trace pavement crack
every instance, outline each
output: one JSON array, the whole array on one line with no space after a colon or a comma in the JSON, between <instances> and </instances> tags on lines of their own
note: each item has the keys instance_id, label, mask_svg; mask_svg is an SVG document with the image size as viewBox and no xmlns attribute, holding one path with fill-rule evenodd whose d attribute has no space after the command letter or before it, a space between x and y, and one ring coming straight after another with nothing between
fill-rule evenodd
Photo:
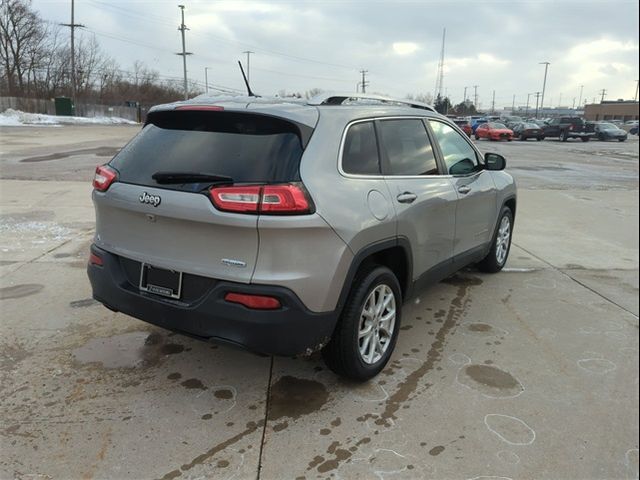
<instances>
[{"instance_id":1,"label":"pavement crack","mask_svg":"<svg viewBox=\"0 0 640 480\"><path fill-rule=\"evenodd\" d=\"M271 356L268 382L266 395L265 416L264 415L263 429L260 444L259 454L258 461L257 480L260 480L261 476L262 465L263 459L263 452L266 439L266 430L268 421L270 405L271 401L271 388L272 382L274 361L274 357Z\"/></svg>"},{"instance_id":2,"label":"pavement crack","mask_svg":"<svg viewBox=\"0 0 640 480\"><path fill-rule=\"evenodd\" d=\"M636 319L640 318L638 315L613 300L577 279L562 269L554 265L548 261L533 253L522 246L513 242L514 245L533 257L549 266L553 269L570 279L579 285L595 294L611 304L632 315ZM622 319L631 326L638 326L627 321L626 319L622 318Z\"/></svg>"}]
</instances>

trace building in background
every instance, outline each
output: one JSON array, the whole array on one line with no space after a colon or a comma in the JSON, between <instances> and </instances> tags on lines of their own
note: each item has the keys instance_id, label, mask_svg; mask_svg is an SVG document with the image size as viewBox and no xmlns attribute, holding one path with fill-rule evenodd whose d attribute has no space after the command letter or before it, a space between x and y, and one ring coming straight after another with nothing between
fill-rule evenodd
<instances>
[{"instance_id":1,"label":"building in background","mask_svg":"<svg viewBox=\"0 0 640 480\"><path fill-rule=\"evenodd\" d=\"M631 100L618 100L614 101L605 101L595 104L589 104L585 105L585 111L584 116L586 120L612 120L616 119L626 121L639 119L639 102Z\"/></svg>"}]
</instances>

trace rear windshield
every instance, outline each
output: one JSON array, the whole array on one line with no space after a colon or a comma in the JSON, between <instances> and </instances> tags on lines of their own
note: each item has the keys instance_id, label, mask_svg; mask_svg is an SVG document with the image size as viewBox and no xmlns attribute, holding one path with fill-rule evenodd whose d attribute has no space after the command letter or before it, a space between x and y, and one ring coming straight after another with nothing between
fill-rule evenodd
<instances>
[{"instance_id":1,"label":"rear windshield","mask_svg":"<svg viewBox=\"0 0 640 480\"><path fill-rule=\"evenodd\" d=\"M157 172L199 173L231 177L234 183L273 183L299 181L299 165L303 150L300 128L309 128L274 117L252 114L227 112L167 111L152 113L145 127L109 164L119 172L119 182L159 187L151 175ZM182 189L181 185L162 185L163 188ZM198 185L190 184L187 188L191 190Z\"/></svg>"}]
</instances>

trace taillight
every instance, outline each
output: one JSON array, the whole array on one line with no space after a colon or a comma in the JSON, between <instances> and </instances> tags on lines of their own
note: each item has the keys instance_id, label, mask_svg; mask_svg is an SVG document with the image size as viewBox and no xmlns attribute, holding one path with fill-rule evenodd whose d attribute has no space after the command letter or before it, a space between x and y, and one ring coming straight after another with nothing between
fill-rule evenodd
<instances>
[{"instance_id":1,"label":"taillight","mask_svg":"<svg viewBox=\"0 0 640 480\"><path fill-rule=\"evenodd\" d=\"M97 190L103 192L107 190L110 186L117 178L117 172L110 167L106 165L99 165L96 169L93 181L93 187Z\"/></svg>"},{"instance_id":2,"label":"taillight","mask_svg":"<svg viewBox=\"0 0 640 480\"><path fill-rule=\"evenodd\" d=\"M209 191L210 197L215 206L220 210L229 212L279 215L290 214L304 214L311 213L313 209L307 193L302 184L279 184L275 185L253 186L228 186L212 187Z\"/></svg>"},{"instance_id":3,"label":"taillight","mask_svg":"<svg viewBox=\"0 0 640 480\"><path fill-rule=\"evenodd\" d=\"M249 294L233 293L230 292L226 294L224 298L227 302L240 304L250 309L269 310L277 309L281 307L280 301L276 298L268 296L254 295Z\"/></svg>"}]
</instances>

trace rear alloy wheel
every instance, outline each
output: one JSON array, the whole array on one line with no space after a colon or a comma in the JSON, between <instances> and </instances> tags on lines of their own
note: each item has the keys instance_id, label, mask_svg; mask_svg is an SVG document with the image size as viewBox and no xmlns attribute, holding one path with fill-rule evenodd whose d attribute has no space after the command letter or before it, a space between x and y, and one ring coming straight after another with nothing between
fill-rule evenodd
<instances>
[{"instance_id":1,"label":"rear alloy wheel","mask_svg":"<svg viewBox=\"0 0 640 480\"><path fill-rule=\"evenodd\" d=\"M489 273L495 273L501 270L506 263L510 250L513 228L513 214L510 208L505 206L502 210L494 235L490 251L487 255L477 266L481 271Z\"/></svg>"},{"instance_id":2,"label":"rear alloy wheel","mask_svg":"<svg viewBox=\"0 0 640 480\"><path fill-rule=\"evenodd\" d=\"M565 131L561 131L559 137L560 141L565 142L568 140L568 137Z\"/></svg>"},{"instance_id":3,"label":"rear alloy wheel","mask_svg":"<svg viewBox=\"0 0 640 480\"><path fill-rule=\"evenodd\" d=\"M400 324L402 300L401 290L397 279L392 271L382 266L369 266L357 276L331 340L323 350L323 357L328 367L335 373L357 381L365 381L377 375L387 363L395 346Z\"/></svg>"}]
</instances>

